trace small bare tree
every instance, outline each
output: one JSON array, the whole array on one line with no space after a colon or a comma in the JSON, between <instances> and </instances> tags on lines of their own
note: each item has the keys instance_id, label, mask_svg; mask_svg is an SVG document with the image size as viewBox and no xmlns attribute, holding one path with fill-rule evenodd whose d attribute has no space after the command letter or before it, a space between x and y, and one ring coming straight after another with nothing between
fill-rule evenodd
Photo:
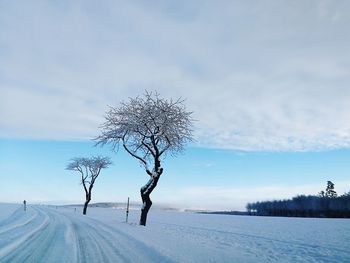
<instances>
[{"instance_id":1,"label":"small bare tree","mask_svg":"<svg viewBox=\"0 0 350 263\"><path fill-rule=\"evenodd\" d=\"M98 157L84 158L73 158L66 168L68 170L78 171L81 176L81 184L83 185L85 193L85 201L83 210L83 214L86 215L87 208L89 203L91 199L92 190L95 182L100 173L101 169L108 168L112 163L108 157L104 157L96 156Z\"/></svg>"},{"instance_id":2,"label":"small bare tree","mask_svg":"<svg viewBox=\"0 0 350 263\"><path fill-rule=\"evenodd\" d=\"M123 102L118 108L110 107L105 117L106 121L101 125L101 135L96 138L96 145L111 143L114 150L118 150L119 144L133 157L137 159L150 177L149 181L140 189L143 205L141 211L140 224L145 226L148 212L152 204L150 195L156 186L160 177L163 172L161 165L161 159L168 153L175 155L182 150L185 144L192 140L192 123L191 112L187 112L184 105L184 100L180 99L174 101L161 98L158 93L146 92L143 97L130 98L128 102Z\"/></svg>"}]
</instances>

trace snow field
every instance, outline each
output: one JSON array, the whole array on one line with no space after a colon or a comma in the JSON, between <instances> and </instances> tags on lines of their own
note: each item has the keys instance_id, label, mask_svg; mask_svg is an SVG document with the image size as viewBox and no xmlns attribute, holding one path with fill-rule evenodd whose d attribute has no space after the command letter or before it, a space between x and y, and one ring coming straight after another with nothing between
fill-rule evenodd
<instances>
[{"instance_id":1,"label":"snow field","mask_svg":"<svg viewBox=\"0 0 350 263\"><path fill-rule=\"evenodd\" d=\"M138 226L139 211L131 210L129 216L129 223L125 223L125 210L106 208L89 208L87 217L81 214L81 206L75 212L73 207L63 207L29 206L25 213L21 206L7 207L0 203L0 262L187 262L350 262L350 220L344 219L317 219L234 216L199 214L184 212L165 211L153 209L149 214L147 227Z\"/></svg>"}]
</instances>

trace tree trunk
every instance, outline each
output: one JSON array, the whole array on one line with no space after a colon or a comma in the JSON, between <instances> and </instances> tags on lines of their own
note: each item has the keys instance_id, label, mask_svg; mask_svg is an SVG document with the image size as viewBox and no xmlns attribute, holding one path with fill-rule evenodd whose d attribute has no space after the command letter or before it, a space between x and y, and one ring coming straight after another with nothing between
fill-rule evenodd
<instances>
[{"instance_id":1,"label":"tree trunk","mask_svg":"<svg viewBox=\"0 0 350 263\"><path fill-rule=\"evenodd\" d=\"M88 205L91 200L91 198L87 198L84 204L83 213L83 215L86 215Z\"/></svg>"},{"instance_id":2,"label":"tree trunk","mask_svg":"<svg viewBox=\"0 0 350 263\"><path fill-rule=\"evenodd\" d=\"M141 196L143 204L141 210L140 225L146 226L147 216L149 210L152 205L152 202L149 196L149 194L143 194L141 190Z\"/></svg>"},{"instance_id":3,"label":"tree trunk","mask_svg":"<svg viewBox=\"0 0 350 263\"><path fill-rule=\"evenodd\" d=\"M152 205L152 202L150 198L150 195L153 190L156 186L160 176L160 174L159 173L156 177L152 177L147 183L146 185L142 187L140 191L143 204L141 209L140 224L141 225L146 226L147 216L148 212Z\"/></svg>"}]
</instances>

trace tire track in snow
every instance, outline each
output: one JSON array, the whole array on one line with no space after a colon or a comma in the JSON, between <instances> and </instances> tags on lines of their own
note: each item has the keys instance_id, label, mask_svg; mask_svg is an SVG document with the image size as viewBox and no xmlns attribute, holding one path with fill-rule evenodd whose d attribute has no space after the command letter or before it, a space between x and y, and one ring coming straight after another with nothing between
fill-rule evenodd
<instances>
[{"instance_id":1,"label":"tire track in snow","mask_svg":"<svg viewBox=\"0 0 350 263\"><path fill-rule=\"evenodd\" d=\"M5 225L5 231L1 234L0 239L0 258L1 262L8 262L6 258L10 256L13 251L15 251L29 239L34 236L43 229L47 226L49 219L46 215L42 213L37 211L33 208L29 208L27 212L31 211L31 212L35 214L34 218L33 218L24 224L19 223L11 226L11 223L9 223L7 229ZM21 221L21 219L26 219L26 213L22 213L21 217L16 216L16 220Z\"/></svg>"},{"instance_id":2,"label":"tire track in snow","mask_svg":"<svg viewBox=\"0 0 350 263\"><path fill-rule=\"evenodd\" d=\"M105 263L112 262L174 262L148 246L144 243L112 227L97 220L78 214L64 212L47 207L35 206L27 210L27 214L20 211L15 212L5 220L3 220L0 226L1 233L0 238L0 263L25 262L101 262Z\"/></svg>"},{"instance_id":3,"label":"tire track in snow","mask_svg":"<svg viewBox=\"0 0 350 263\"><path fill-rule=\"evenodd\" d=\"M7 232L13 230L11 229L16 229L22 226L28 225L29 224L34 220L35 220L39 213L35 210L30 210L34 212L33 213L27 212L29 213L24 212L21 207L19 208L9 217L1 222L0 223L0 235L4 234ZM30 215L27 214L31 213L30 214Z\"/></svg>"},{"instance_id":4,"label":"tire track in snow","mask_svg":"<svg viewBox=\"0 0 350 263\"><path fill-rule=\"evenodd\" d=\"M101 233L97 231L89 225L84 223L78 222L77 223L73 223L73 227L75 236L78 255L77 262L125 262L126 259L122 257L122 255L118 253L118 249L106 240Z\"/></svg>"},{"instance_id":5,"label":"tire track in snow","mask_svg":"<svg viewBox=\"0 0 350 263\"><path fill-rule=\"evenodd\" d=\"M84 216L73 214L65 214L63 214L69 218L73 224L78 253L78 257L77 262L143 262L174 262L161 254L152 248L128 235L97 220Z\"/></svg>"},{"instance_id":6,"label":"tire track in snow","mask_svg":"<svg viewBox=\"0 0 350 263\"><path fill-rule=\"evenodd\" d=\"M29 231L19 238L14 240L8 246L3 256L0 252L0 261L3 262L73 262L65 259L69 259L69 254L65 253L66 248L64 238L62 238L64 231L64 224L61 224L60 220L51 213L42 210L41 208L36 207L34 208L38 213L38 218L39 220L43 219L41 224L35 228L29 228ZM19 232L18 228L16 232Z\"/></svg>"},{"instance_id":7,"label":"tire track in snow","mask_svg":"<svg viewBox=\"0 0 350 263\"><path fill-rule=\"evenodd\" d=\"M117 236L120 243L121 243L124 250L129 251L127 252L131 254L136 252L133 251L139 251L134 257L137 261L135 262L166 262L170 263L174 262L173 260L150 247L144 243L130 236L125 233L105 224L100 223L100 230L103 231L105 236L109 236L112 238Z\"/></svg>"}]
</instances>

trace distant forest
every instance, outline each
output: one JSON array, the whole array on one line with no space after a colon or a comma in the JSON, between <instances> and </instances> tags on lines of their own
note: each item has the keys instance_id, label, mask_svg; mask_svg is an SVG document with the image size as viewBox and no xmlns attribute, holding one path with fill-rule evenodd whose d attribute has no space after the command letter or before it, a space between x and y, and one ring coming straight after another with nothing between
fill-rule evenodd
<instances>
[{"instance_id":1,"label":"distant forest","mask_svg":"<svg viewBox=\"0 0 350 263\"><path fill-rule=\"evenodd\" d=\"M249 215L268 216L275 216L298 217L316 217L339 218L350 218L350 191L340 196L339 197L334 189L334 184L330 181L328 181L326 190L321 192L316 196L308 195L310 196L300 195L290 199L286 200L264 201L265 202L248 203L246 207Z\"/></svg>"}]
</instances>

